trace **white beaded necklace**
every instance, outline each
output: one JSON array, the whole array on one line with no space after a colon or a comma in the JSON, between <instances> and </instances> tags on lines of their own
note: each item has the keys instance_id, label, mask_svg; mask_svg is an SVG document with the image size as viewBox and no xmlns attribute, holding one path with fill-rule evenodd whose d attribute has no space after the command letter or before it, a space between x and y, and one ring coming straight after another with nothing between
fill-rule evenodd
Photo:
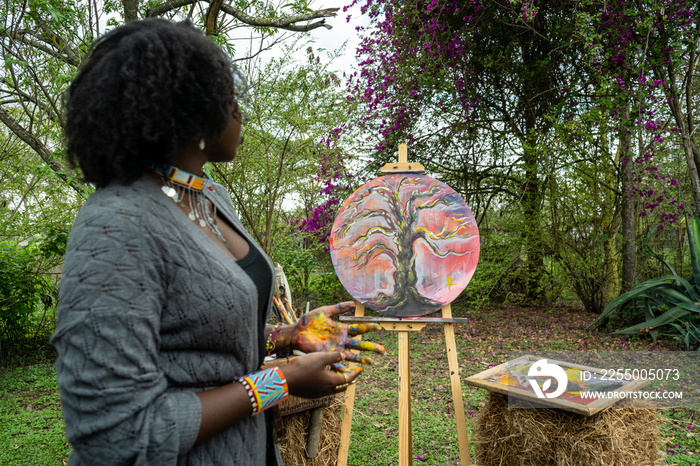
<instances>
[{"instance_id":1,"label":"white beaded necklace","mask_svg":"<svg viewBox=\"0 0 700 466\"><path fill-rule=\"evenodd\" d=\"M217 225L217 211L216 206L213 202L213 218L207 204L205 190L215 192L212 178L208 176L205 179L168 164L161 163L153 166L151 170L163 179L164 184L161 189L165 195L181 206L185 207L183 200L187 192L188 196L189 219L203 227L208 227L212 233L230 249L229 243L224 239Z\"/></svg>"}]
</instances>

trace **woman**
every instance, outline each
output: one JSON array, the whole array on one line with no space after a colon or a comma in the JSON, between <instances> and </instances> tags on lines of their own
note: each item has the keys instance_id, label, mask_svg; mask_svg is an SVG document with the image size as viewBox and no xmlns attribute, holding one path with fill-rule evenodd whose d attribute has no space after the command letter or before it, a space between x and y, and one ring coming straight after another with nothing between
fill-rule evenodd
<instances>
[{"instance_id":1,"label":"woman","mask_svg":"<svg viewBox=\"0 0 700 466\"><path fill-rule=\"evenodd\" d=\"M57 371L68 438L74 447L68 464L189 464L263 465L282 464L263 413L290 394L312 398L340 392L360 374L361 368L351 371L338 364L342 359L372 362L347 351L356 345L346 337L376 328L371 326L350 329L327 318L352 309L352 302L325 307L305 315L298 325L273 329L264 327L272 301L273 265L238 221L227 193L202 172L204 163L232 161L242 140L240 111L235 99L231 65L220 49L190 24L152 19L127 23L101 38L69 87L66 105L66 138L69 158L97 188L76 217L69 241L60 290L57 330L51 340L58 352ZM280 369L259 370L267 349L312 351ZM383 353L383 347L369 344L358 348Z\"/></svg>"}]
</instances>

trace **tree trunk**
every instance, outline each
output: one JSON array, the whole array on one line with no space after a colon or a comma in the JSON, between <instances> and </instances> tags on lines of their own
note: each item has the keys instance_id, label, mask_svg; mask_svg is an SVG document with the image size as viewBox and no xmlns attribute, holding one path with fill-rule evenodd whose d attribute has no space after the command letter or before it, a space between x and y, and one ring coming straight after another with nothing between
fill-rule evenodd
<instances>
[{"instance_id":1,"label":"tree trunk","mask_svg":"<svg viewBox=\"0 0 700 466\"><path fill-rule=\"evenodd\" d=\"M138 19L138 0L123 0L124 14L124 18L125 22L133 21Z\"/></svg>"},{"instance_id":2,"label":"tree trunk","mask_svg":"<svg viewBox=\"0 0 700 466\"><path fill-rule=\"evenodd\" d=\"M624 107L623 120L620 125L620 150L622 193L621 210L623 245L622 276L622 293L627 292L635 286L637 257L636 252L636 219L633 186L633 163L630 147L631 139L629 131L630 108L629 103Z\"/></svg>"},{"instance_id":3,"label":"tree trunk","mask_svg":"<svg viewBox=\"0 0 700 466\"><path fill-rule=\"evenodd\" d=\"M541 187L538 170L538 160L535 145L528 141L525 148L525 171L526 179L524 189L523 201L525 222L524 229L525 243L527 258L526 298L531 301L539 300L542 296L541 282L544 271L544 255L542 245L542 227L540 215Z\"/></svg>"},{"instance_id":4,"label":"tree trunk","mask_svg":"<svg viewBox=\"0 0 700 466\"><path fill-rule=\"evenodd\" d=\"M605 282L603 286L603 306L604 306L611 301L617 296L619 284L619 266L617 258L617 241L618 235L617 231L612 230L612 233L606 238L604 246L605 258Z\"/></svg>"},{"instance_id":5,"label":"tree trunk","mask_svg":"<svg viewBox=\"0 0 700 466\"><path fill-rule=\"evenodd\" d=\"M689 210L698 210L698 206L700 206L700 177L698 173L698 169L696 163L693 153L693 146L695 145L686 127L686 128L682 129L683 132L682 137L684 150L688 167L688 171L691 182L693 199L694 205L694 209Z\"/></svg>"},{"instance_id":6,"label":"tree trunk","mask_svg":"<svg viewBox=\"0 0 700 466\"><path fill-rule=\"evenodd\" d=\"M621 217L620 209L617 208L617 195L615 190L603 189L600 202L600 206L603 213L601 231L604 236L603 243L605 273L602 288L603 295L602 308L596 311L601 311L610 302L618 296L620 284L618 252ZM604 179L606 185L616 186L619 179L618 174L606 168L595 174ZM601 147L610 148L610 143L607 130L602 135ZM615 164L620 165L621 152L616 150L615 159Z\"/></svg>"},{"instance_id":7,"label":"tree trunk","mask_svg":"<svg viewBox=\"0 0 700 466\"><path fill-rule=\"evenodd\" d=\"M666 64L666 68L655 66L654 71L656 78L668 83L664 89L666 98L671 112L681 133L682 144L688 168L694 207L691 211L700 209L700 176L697 171L700 163L700 149L695 142L694 135L697 127L693 117L693 104L694 100L693 89L693 81L695 77L698 60L697 50L700 45L700 24L696 24L695 36L688 49L689 57L688 61L681 66L673 63ZM683 80L678 80L677 73L681 69L684 73ZM662 29L663 37L669 43L668 36ZM683 106L685 100L685 113ZM679 82L683 87L679 88Z\"/></svg>"},{"instance_id":8,"label":"tree trunk","mask_svg":"<svg viewBox=\"0 0 700 466\"><path fill-rule=\"evenodd\" d=\"M694 208L689 210L697 210L700 205L700 177L698 173L698 168L694 154L698 149L692 136L690 130L688 123L688 119L684 114L680 104L679 96L675 89L675 85L671 84L671 89L670 108L681 133L682 143L688 168L688 174L691 182L691 186Z\"/></svg>"}]
</instances>

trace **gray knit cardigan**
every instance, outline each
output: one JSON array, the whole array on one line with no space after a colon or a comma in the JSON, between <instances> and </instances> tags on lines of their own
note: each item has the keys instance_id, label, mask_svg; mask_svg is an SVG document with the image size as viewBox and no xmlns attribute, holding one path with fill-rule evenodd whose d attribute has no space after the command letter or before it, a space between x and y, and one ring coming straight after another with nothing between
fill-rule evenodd
<instances>
[{"instance_id":1,"label":"gray knit cardigan","mask_svg":"<svg viewBox=\"0 0 700 466\"><path fill-rule=\"evenodd\" d=\"M236 377L257 370L260 359L259 348L260 328L256 287L247 274L193 223L148 175L130 185L115 184L96 190L78 213L70 235L60 287L57 329L51 340L59 354L56 366L68 441L73 445L69 465L264 465L268 430L263 415L247 418L207 441L194 445L201 419L201 406L195 391L231 382ZM242 226L223 187L215 184L215 192L206 194L216 207L261 254L274 274L272 263ZM277 449L268 464L281 463Z\"/></svg>"}]
</instances>

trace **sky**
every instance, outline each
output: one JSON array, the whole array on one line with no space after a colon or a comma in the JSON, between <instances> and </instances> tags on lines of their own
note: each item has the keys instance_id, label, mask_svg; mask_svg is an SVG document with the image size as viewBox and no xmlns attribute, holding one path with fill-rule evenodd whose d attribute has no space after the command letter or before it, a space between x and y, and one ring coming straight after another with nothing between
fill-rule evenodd
<instances>
[{"instance_id":1,"label":"sky","mask_svg":"<svg viewBox=\"0 0 700 466\"><path fill-rule=\"evenodd\" d=\"M328 50L334 50L342 46L343 42L347 40L346 55L348 61L355 63L355 52L360 41L359 35L355 28L359 25L366 26L368 22L368 18L360 13L360 6L356 5L346 12L341 9L336 17L327 19L325 22L333 27L330 31L325 28L321 28L311 31L311 35L317 40L317 45ZM346 21L347 15L350 15L350 20Z\"/></svg>"},{"instance_id":2,"label":"sky","mask_svg":"<svg viewBox=\"0 0 700 466\"><path fill-rule=\"evenodd\" d=\"M331 25L331 30L321 27L312 30L309 34L315 41L314 52L321 48L329 52L337 50L347 41L344 55L335 62L333 67L339 71L349 74L356 64L355 52L360 41L359 35L355 28L359 25L366 26L369 22L367 16L362 15L360 11L360 5L356 5L346 12L342 11L341 5L336 17L326 18L326 24ZM277 56L281 51L281 47L276 47L264 53L261 60L265 60ZM338 5L329 5L319 2L311 5L310 7L318 10L327 8L338 7ZM306 54L304 50L299 52L299 61L306 61ZM348 3L348 0L341 3ZM350 16L349 21L346 19Z\"/></svg>"}]
</instances>

